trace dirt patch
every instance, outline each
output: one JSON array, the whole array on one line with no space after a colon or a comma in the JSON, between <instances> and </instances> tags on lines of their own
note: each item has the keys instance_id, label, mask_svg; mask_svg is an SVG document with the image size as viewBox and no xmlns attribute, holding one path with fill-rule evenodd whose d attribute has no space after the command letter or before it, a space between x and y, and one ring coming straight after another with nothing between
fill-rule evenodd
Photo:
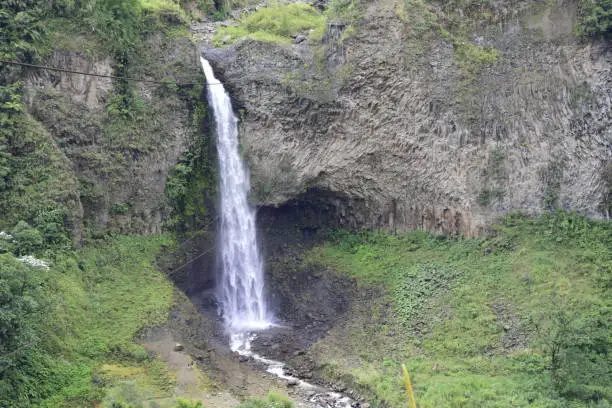
<instances>
[{"instance_id":1,"label":"dirt patch","mask_svg":"<svg viewBox=\"0 0 612 408\"><path fill-rule=\"evenodd\" d=\"M502 325L504 333L500 342L500 346L504 353L510 353L517 350L526 348L529 342L527 335L524 331L522 323L519 318L514 312L511 303L503 299L501 299L490 306L500 324Z\"/></svg>"},{"instance_id":2,"label":"dirt patch","mask_svg":"<svg viewBox=\"0 0 612 408\"><path fill-rule=\"evenodd\" d=\"M206 407L228 408L235 407L243 400L254 397L265 398L270 391L285 395L295 401L297 408L314 408L315 404L308 402L309 394L307 390L292 387L272 374L267 373L264 366L256 361L242 357L230 351L228 346L229 342L218 319L200 310L182 294L177 294L176 306L171 313L167 324L163 327L149 329L141 333L140 340L144 347L166 363L169 373L175 378L176 384L174 397L183 397L203 402ZM181 345L180 350L176 348L177 343Z\"/></svg>"}]
</instances>

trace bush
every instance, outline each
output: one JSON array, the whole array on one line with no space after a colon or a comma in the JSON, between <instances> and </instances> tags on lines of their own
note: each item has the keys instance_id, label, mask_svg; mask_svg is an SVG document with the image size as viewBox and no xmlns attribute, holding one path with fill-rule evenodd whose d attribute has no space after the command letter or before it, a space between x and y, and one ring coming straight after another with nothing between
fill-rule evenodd
<instances>
[{"instance_id":1,"label":"bush","mask_svg":"<svg viewBox=\"0 0 612 408\"><path fill-rule=\"evenodd\" d=\"M577 30L579 35L590 37L595 37L612 38L612 0L580 0L579 22L577 28Z\"/></svg>"},{"instance_id":2,"label":"bush","mask_svg":"<svg viewBox=\"0 0 612 408\"><path fill-rule=\"evenodd\" d=\"M30 267L16 260L11 254L0 255L0 406L15 406L15 402L31 394L36 387L36 381L30 376L32 365L41 365L42 359L36 357L36 347L40 339L37 333L36 328L46 306L42 289L43 284L47 278L47 273L44 269Z\"/></svg>"},{"instance_id":3,"label":"bush","mask_svg":"<svg viewBox=\"0 0 612 408\"><path fill-rule=\"evenodd\" d=\"M143 399L144 401L144 394L138 388L135 382L131 381L126 381L108 393L107 397L106 397L102 406L104 408L144 408Z\"/></svg>"},{"instance_id":4,"label":"bush","mask_svg":"<svg viewBox=\"0 0 612 408\"><path fill-rule=\"evenodd\" d=\"M114 52L122 52L135 46L139 39L140 29L141 8L139 0L109 0L101 1L89 0L83 8L83 21L87 29L100 38L105 40L112 47Z\"/></svg>"},{"instance_id":5,"label":"bush","mask_svg":"<svg viewBox=\"0 0 612 408\"><path fill-rule=\"evenodd\" d=\"M24 221L20 221L13 229L11 233L16 243L14 251L15 255L21 256L35 253L43 248L43 236L38 230L32 227Z\"/></svg>"},{"instance_id":6,"label":"bush","mask_svg":"<svg viewBox=\"0 0 612 408\"><path fill-rule=\"evenodd\" d=\"M559 302L554 302L550 312L545 315L543 325L539 327L545 349L550 359L550 368L552 373L553 383L559 393L567 398L582 401L599 401L605 399L612 400L612 393L607 386L611 361L609 350L612 345L609 337L610 329L610 310L604 305L591 305L587 311L577 313L567 306Z\"/></svg>"},{"instance_id":7,"label":"bush","mask_svg":"<svg viewBox=\"0 0 612 408\"><path fill-rule=\"evenodd\" d=\"M177 403L174 408L203 408L203 406L201 402L197 401L190 401L182 398L178 398L180 399L177 399Z\"/></svg>"}]
</instances>

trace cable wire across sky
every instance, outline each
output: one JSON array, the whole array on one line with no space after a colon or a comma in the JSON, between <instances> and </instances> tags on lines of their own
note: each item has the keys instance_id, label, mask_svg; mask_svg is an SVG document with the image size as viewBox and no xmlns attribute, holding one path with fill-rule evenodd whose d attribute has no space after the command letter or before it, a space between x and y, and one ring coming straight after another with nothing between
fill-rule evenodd
<instances>
[{"instance_id":1,"label":"cable wire across sky","mask_svg":"<svg viewBox=\"0 0 612 408\"><path fill-rule=\"evenodd\" d=\"M180 82L154 80L138 78L126 77L85 72L52 67L33 64L26 63L15 61L0 59L0 63L38 69L82 75L88 76L130 81L166 85L186 86L193 85L202 84L202 82L188 82L184 83ZM210 85L220 85L217 83L207 84Z\"/></svg>"}]
</instances>

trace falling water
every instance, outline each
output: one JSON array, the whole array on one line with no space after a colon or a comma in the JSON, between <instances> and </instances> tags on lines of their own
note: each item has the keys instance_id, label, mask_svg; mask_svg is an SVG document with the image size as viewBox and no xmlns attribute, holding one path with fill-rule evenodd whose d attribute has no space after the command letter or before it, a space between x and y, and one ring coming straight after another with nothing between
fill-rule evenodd
<instances>
[{"instance_id":1,"label":"falling water","mask_svg":"<svg viewBox=\"0 0 612 408\"><path fill-rule=\"evenodd\" d=\"M219 162L221 206L219 244L221 262L220 303L226 326L232 336L233 348L248 346L243 343L248 341L247 331L266 328L271 325L264 295L264 287L263 264L258 250L255 225L255 210L248 204L247 195L250 188L248 171L238 152L238 140L237 119L233 112L230 99L222 84L215 78L213 70L207 60L201 58L202 67L206 76L209 102L213 109L215 116Z\"/></svg>"},{"instance_id":2,"label":"falling water","mask_svg":"<svg viewBox=\"0 0 612 408\"><path fill-rule=\"evenodd\" d=\"M220 300L222 311L230 336L230 348L241 355L250 357L266 365L267 371L282 379L294 382L301 387L311 391L310 402L317 407L323 404L336 408L350 408L353 401L346 396L301 380L285 373L285 363L265 358L251 351L251 341L257 336L251 332L267 328L272 325L266 306L264 291L263 265L257 246L255 223L255 211L248 205L247 196L250 186L247 170L238 153L238 141L237 120L233 112L230 99L221 82L216 79L209 63L201 57L202 66L206 77L209 102L214 112L216 126L220 176L221 214L221 224L219 240L222 271L220 289Z\"/></svg>"}]
</instances>

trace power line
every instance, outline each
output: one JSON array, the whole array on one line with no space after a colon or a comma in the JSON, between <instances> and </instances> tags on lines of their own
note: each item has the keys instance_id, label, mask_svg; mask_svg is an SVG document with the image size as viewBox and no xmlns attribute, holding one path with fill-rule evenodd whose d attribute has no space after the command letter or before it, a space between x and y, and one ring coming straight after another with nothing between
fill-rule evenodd
<instances>
[{"instance_id":1,"label":"power line","mask_svg":"<svg viewBox=\"0 0 612 408\"><path fill-rule=\"evenodd\" d=\"M74 74L97 77L114 79L148 83L183 86L200 84L200 82L183 83L168 81L161 81L144 79L100 74L69 70L60 68L37 65L2 59L0 59L1 63L45 70ZM213 83L207 85L221 85L221 83Z\"/></svg>"},{"instance_id":2,"label":"power line","mask_svg":"<svg viewBox=\"0 0 612 408\"><path fill-rule=\"evenodd\" d=\"M209 248L187 262L176 268L167 273L168 276L172 276L175 273L192 263L203 256L209 253L214 249L217 247L214 245Z\"/></svg>"},{"instance_id":3,"label":"power line","mask_svg":"<svg viewBox=\"0 0 612 408\"><path fill-rule=\"evenodd\" d=\"M174 252L176 252L187 243L194 239L200 236L196 233L182 242L180 244ZM216 216L209 222L204 226L200 228L199 228L197 232L202 231L208 231L208 227L214 222L216 222L219 218L220 217Z\"/></svg>"}]
</instances>

